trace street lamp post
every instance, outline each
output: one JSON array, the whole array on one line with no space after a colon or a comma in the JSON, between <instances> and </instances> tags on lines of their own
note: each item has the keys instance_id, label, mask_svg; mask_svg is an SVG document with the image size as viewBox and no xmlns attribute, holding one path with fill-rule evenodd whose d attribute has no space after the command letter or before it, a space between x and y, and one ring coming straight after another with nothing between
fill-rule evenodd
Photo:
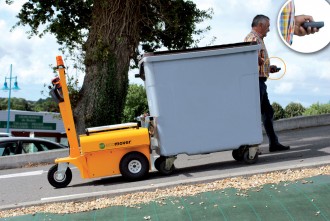
<instances>
[{"instance_id":1,"label":"street lamp post","mask_svg":"<svg viewBox=\"0 0 330 221\"><path fill-rule=\"evenodd\" d=\"M5 91L9 90L8 105L8 109L7 124L7 128L6 132L9 133L10 121L10 106L11 94L11 90L17 91L15 90L20 90L20 88L18 86L17 80L17 76L13 77L12 76L12 63L10 66L10 77L5 77L5 82L3 88L1 89ZM12 79L15 79L13 89L11 85ZM7 83L7 79L9 79L9 88L7 84Z\"/></svg>"}]
</instances>

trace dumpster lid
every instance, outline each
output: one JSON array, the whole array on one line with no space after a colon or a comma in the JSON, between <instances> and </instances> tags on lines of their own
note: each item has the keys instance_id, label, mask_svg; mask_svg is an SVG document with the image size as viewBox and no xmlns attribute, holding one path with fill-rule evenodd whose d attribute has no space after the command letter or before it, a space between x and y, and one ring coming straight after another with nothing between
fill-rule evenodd
<instances>
[{"instance_id":1,"label":"dumpster lid","mask_svg":"<svg viewBox=\"0 0 330 221\"><path fill-rule=\"evenodd\" d=\"M170 50L164 51L150 52L144 53L141 59L142 60L144 56L145 57L157 55L176 54L181 53L185 53L201 51L213 50L224 49L239 47L249 46L259 44L255 41L251 42L243 42L228 44L219 45L203 47L193 48L178 50Z\"/></svg>"},{"instance_id":2,"label":"dumpster lid","mask_svg":"<svg viewBox=\"0 0 330 221\"><path fill-rule=\"evenodd\" d=\"M145 80L144 66L144 62L148 61L165 60L167 59L164 57L172 57L166 55L173 55L177 57L181 55L186 56L183 54L188 54L192 52L203 52L219 50L224 49L228 49L233 52L231 53L237 52L241 52L245 50L251 50L251 45L254 50L258 50L260 49L258 43L255 41L251 42L242 42L230 44L226 44L213 46L201 47L197 48L193 48L181 50L173 50L165 51L151 52L143 54L139 62L139 74L134 75L137 78L141 78L144 82ZM228 50L224 50L223 53L227 53L229 51ZM244 48L244 47L248 47L249 48Z\"/></svg>"}]
</instances>

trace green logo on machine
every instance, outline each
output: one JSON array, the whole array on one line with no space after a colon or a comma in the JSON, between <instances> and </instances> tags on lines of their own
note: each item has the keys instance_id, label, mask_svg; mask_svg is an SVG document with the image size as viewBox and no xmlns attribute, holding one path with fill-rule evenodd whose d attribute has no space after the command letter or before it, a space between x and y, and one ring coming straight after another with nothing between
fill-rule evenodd
<instances>
[{"instance_id":1,"label":"green logo on machine","mask_svg":"<svg viewBox=\"0 0 330 221\"><path fill-rule=\"evenodd\" d=\"M100 143L99 146L100 149L104 149L105 148L105 144L104 143Z\"/></svg>"}]
</instances>

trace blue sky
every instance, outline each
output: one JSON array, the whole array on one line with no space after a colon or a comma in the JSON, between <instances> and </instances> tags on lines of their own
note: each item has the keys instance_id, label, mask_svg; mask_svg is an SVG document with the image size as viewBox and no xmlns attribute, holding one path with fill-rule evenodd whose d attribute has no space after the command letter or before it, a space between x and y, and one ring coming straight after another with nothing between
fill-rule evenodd
<instances>
[{"instance_id":1,"label":"blue sky","mask_svg":"<svg viewBox=\"0 0 330 221\"><path fill-rule=\"evenodd\" d=\"M285 0L211 0L194 0L198 7L202 9L213 8L214 12L213 19L206 22L200 26L210 25L212 30L204 34L205 38L199 46L207 45L216 36L215 45L241 42L251 29L251 21L256 14L264 14L271 18L270 31L265 39L269 55L283 59L286 63L287 71L284 77L279 80L268 80L268 91L271 102L277 102L284 106L291 102L298 102L307 107L315 102L326 103L330 102L330 46L328 45L320 51L313 53L301 53L289 48L283 43L277 30L277 20L279 12ZM10 32L11 27L17 22L16 15L24 1L16 0L14 5L8 6L1 0L0 5L0 86L2 87L6 76L9 77L11 63L13 67L13 76L18 76L18 83L22 90L12 93L12 97L19 97L31 100L37 100L45 97L39 92L46 89L43 84L49 84L50 80L54 75L49 67L50 64L54 64L56 55L60 55L55 38L49 34L42 38L34 37L28 40L24 28L18 28ZM330 39L330 4L325 0L295 0L297 13L311 14L316 21L325 21L325 26L317 34L305 37L294 37L294 45L299 49L304 49L319 42ZM308 9L314 7L300 7L311 3L324 6L318 9L318 14ZM137 70L129 73L131 83L143 84L142 80L133 78ZM0 97L8 97L8 93L1 90ZM75 69L68 69L69 74L76 74ZM84 77L80 75L81 82Z\"/></svg>"}]
</instances>

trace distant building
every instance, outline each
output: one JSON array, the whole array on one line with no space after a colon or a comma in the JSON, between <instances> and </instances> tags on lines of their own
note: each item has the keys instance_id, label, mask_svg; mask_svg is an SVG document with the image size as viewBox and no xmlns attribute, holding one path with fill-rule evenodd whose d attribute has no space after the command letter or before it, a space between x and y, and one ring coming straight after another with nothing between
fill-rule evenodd
<instances>
[{"instance_id":1,"label":"distant building","mask_svg":"<svg viewBox=\"0 0 330 221\"><path fill-rule=\"evenodd\" d=\"M13 136L36 137L42 138L65 144L67 145L67 140L64 125L59 113L45 112L20 111L16 110L10 110L10 122L9 131ZM6 132L7 128L7 120L8 114L7 110L0 110L0 132Z\"/></svg>"}]
</instances>

